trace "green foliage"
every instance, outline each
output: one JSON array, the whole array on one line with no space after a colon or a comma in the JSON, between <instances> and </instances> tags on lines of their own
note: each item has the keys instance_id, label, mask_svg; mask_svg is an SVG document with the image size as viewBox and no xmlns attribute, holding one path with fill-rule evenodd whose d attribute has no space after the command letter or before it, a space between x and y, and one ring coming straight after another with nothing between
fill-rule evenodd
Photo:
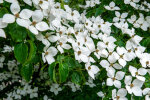
<instances>
[{"instance_id":1,"label":"green foliage","mask_svg":"<svg viewBox=\"0 0 150 100\"><path fill-rule=\"evenodd\" d=\"M28 56L28 48L27 44L23 43L18 43L20 44L16 44L14 48L14 51L15 57L19 63L20 62L22 64L25 62Z\"/></svg>"},{"instance_id":2,"label":"green foliage","mask_svg":"<svg viewBox=\"0 0 150 100\"><path fill-rule=\"evenodd\" d=\"M9 24L8 28L9 26L9 33L14 41L17 42L22 42L26 39L27 35L28 32L26 28L20 26L15 23L11 24Z\"/></svg>"},{"instance_id":3,"label":"green foliage","mask_svg":"<svg viewBox=\"0 0 150 100\"><path fill-rule=\"evenodd\" d=\"M32 74L33 69L33 65L31 64L25 64L27 65L23 65L21 68L21 74L24 79L28 82L30 81Z\"/></svg>"}]
</instances>

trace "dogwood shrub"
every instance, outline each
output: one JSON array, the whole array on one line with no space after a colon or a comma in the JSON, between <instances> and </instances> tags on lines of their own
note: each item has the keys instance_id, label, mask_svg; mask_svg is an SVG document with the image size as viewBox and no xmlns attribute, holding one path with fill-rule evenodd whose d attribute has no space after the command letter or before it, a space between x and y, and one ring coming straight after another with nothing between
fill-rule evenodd
<instances>
[{"instance_id":1,"label":"dogwood shrub","mask_svg":"<svg viewBox=\"0 0 150 100\"><path fill-rule=\"evenodd\" d=\"M66 99L81 100L83 99L88 100L95 100L99 99L106 100L150 100L150 83L149 79L150 75L150 2L146 0L74 0L0 0L0 76L0 100L28 100L32 99L39 100L62 100Z\"/></svg>"}]
</instances>

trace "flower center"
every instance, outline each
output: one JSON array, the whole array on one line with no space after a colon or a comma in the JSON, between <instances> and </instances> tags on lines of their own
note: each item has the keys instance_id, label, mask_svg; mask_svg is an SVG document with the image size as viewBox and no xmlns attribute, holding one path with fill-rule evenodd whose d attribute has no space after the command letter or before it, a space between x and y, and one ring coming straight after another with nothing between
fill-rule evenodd
<instances>
[{"instance_id":1,"label":"flower center","mask_svg":"<svg viewBox=\"0 0 150 100\"><path fill-rule=\"evenodd\" d=\"M78 45L80 45L80 42L78 42Z\"/></svg>"},{"instance_id":2,"label":"flower center","mask_svg":"<svg viewBox=\"0 0 150 100\"><path fill-rule=\"evenodd\" d=\"M50 52L45 52L45 55L48 55L49 53Z\"/></svg>"},{"instance_id":3,"label":"flower center","mask_svg":"<svg viewBox=\"0 0 150 100\"><path fill-rule=\"evenodd\" d=\"M117 79L114 77L111 79L114 81Z\"/></svg>"},{"instance_id":4,"label":"flower center","mask_svg":"<svg viewBox=\"0 0 150 100\"><path fill-rule=\"evenodd\" d=\"M39 1L39 4L43 4L43 1Z\"/></svg>"},{"instance_id":5,"label":"flower center","mask_svg":"<svg viewBox=\"0 0 150 100\"><path fill-rule=\"evenodd\" d=\"M108 45L109 42L104 43L107 45Z\"/></svg>"},{"instance_id":6,"label":"flower center","mask_svg":"<svg viewBox=\"0 0 150 100\"><path fill-rule=\"evenodd\" d=\"M110 66L113 66L113 63L111 63Z\"/></svg>"},{"instance_id":7,"label":"flower center","mask_svg":"<svg viewBox=\"0 0 150 100\"><path fill-rule=\"evenodd\" d=\"M101 25L98 25L98 28L101 28Z\"/></svg>"},{"instance_id":8,"label":"flower center","mask_svg":"<svg viewBox=\"0 0 150 100\"><path fill-rule=\"evenodd\" d=\"M76 35L78 35L78 32L75 32Z\"/></svg>"},{"instance_id":9,"label":"flower center","mask_svg":"<svg viewBox=\"0 0 150 100\"><path fill-rule=\"evenodd\" d=\"M138 75L138 72L134 73L137 75Z\"/></svg>"},{"instance_id":10,"label":"flower center","mask_svg":"<svg viewBox=\"0 0 150 100\"><path fill-rule=\"evenodd\" d=\"M119 100L120 96L117 96L116 99Z\"/></svg>"},{"instance_id":11,"label":"flower center","mask_svg":"<svg viewBox=\"0 0 150 100\"><path fill-rule=\"evenodd\" d=\"M62 35L62 31L60 31L59 34Z\"/></svg>"},{"instance_id":12,"label":"flower center","mask_svg":"<svg viewBox=\"0 0 150 100\"><path fill-rule=\"evenodd\" d=\"M96 53L100 52L98 51L100 50L96 49Z\"/></svg>"},{"instance_id":13,"label":"flower center","mask_svg":"<svg viewBox=\"0 0 150 100\"><path fill-rule=\"evenodd\" d=\"M131 89L134 85L132 84L130 84Z\"/></svg>"},{"instance_id":14,"label":"flower center","mask_svg":"<svg viewBox=\"0 0 150 100\"><path fill-rule=\"evenodd\" d=\"M131 49L127 51L130 53L131 51Z\"/></svg>"},{"instance_id":15,"label":"flower center","mask_svg":"<svg viewBox=\"0 0 150 100\"><path fill-rule=\"evenodd\" d=\"M78 51L78 55L82 54L81 53L81 51Z\"/></svg>"},{"instance_id":16,"label":"flower center","mask_svg":"<svg viewBox=\"0 0 150 100\"><path fill-rule=\"evenodd\" d=\"M149 61L146 61L146 65L149 65Z\"/></svg>"},{"instance_id":17,"label":"flower center","mask_svg":"<svg viewBox=\"0 0 150 100\"><path fill-rule=\"evenodd\" d=\"M63 43L61 42L59 44L61 47Z\"/></svg>"},{"instance_id":18,"label":"flower center","mask_svg":"<svg viewBox=\"0 0 150 100\"><path fill-rule=\"evenodd\" d=\"M71 15L74 16L74 13L72 11Z\"/></svg>"},{"instance_id":19,"label":"flower center","mask_svg":"<svg viewBox=\"0 0 150 100\"><path fill-rule=\"evenodd\" d=\"M15 14L15 17L18 18L19 18L19 13Z\"/></svg>"},{"instance_id":20,"label":"flower center","mask_svg":"<svg viewBox=\"0 0 150 100\"><path fill-rule=\"evenodd\" d=\"M135 52L136 51L139 49L135 48Z\"/></svg>"},{"instance_id":21,"label":"flower center","mask_svg":"<svg viewBox=\"0 0 150 100\"><path fill-rule=\"evenodd\" d=\"M91 70L91 66L90 67L89 65L88 70Z\"/></svg>"},{"instance_id":22,"label":"flower center","mask_svg":"<svg viewBox=\"0 0 150 100\"><path fill-rule=\"evenodd\" d=\"M112 52L109 52L109 55L112 55Z\"/></svg>"},{"instance_id":23,"label":"flower center","mask_svg":"<svg viewBox=\"0 0 150 100\"><path fill-rule=\"evenodd\" d=\"M35 26L36 24L35 20L34 22L33 20L32 25Z\"/></svg>"},{"instance_id":24,"label":"flower center","mask_svg":"<svg viewBox=\"0 0 150 100\"><path fill-rule=\"evenodd\" d=\"M120 58L123 58L123 55L120 55Z\"/></svg>"},{"instance_id":25,"label":"flower center","mask_svg":"<svg viewBox=\"0 0 150 100\"><path fill-rule=\"evenodd\" d=\"M84 23L86 24L87 27L88 25L88 23Z\"/></svg>"}]
</instances>

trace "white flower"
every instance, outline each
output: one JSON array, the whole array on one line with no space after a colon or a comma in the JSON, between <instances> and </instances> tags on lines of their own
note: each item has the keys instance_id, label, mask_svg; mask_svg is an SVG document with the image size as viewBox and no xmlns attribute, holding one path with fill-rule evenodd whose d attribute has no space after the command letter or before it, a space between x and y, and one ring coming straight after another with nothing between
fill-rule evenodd
<instances>
[{"instance_id":1,"label":"white flower","mask_svg":"<svg viewBox=\"0 0 150 100\"><path fill-rule=\"evenodd\" d=\"M72 83L73 82L69 82L66 84L64 84L70 86L72 90L72 92L77 92L75 91L80 90L80 85Z\"/></svg>"},{"instance_id":2,"label":"white flower","mask_svg":"<svg viewBox=\"0 0 150 100\"><path fill-rule=\"evenodd\" d=\"M35 10L32 14L32 23L30 23L29 28L30 31L36 35L38 34L38 31L45 31L49 29L49 27L47 23L43 21L42 21L44 16L41 10Z\"/></svg>"},{"instance_id":3,"label":"white flower","mask_svg":"<svg viewBox=\"0 0 150 100\"><path fill-rule=\"evenodd\" d=\"M122 66L117 63L115 63L115 61L110 60L106 61L108 60L102 60L100 63L100 65L105 68L106 68L106 70L110 67L114 67L116 69L122 69ZM115 59L115 58L114 57L114 59Z\"/></svg>"},{"instance_id":4,"label":"white flower","mask_svg":"<svg viewBox=\"0 0 150 100\"><path fill-rule=\"evenodd\" d=\"M122 80L125 74L124 72L120 71L118 71L115 75L115 69L114 69L111 67L109 67L107 71L107 76L110 78L107 78L107 82L106 82L108 86L113 86L113 85L117 88L121 88L121 84L120 80Z\"/></svg>"},{"instance_id":5,"label":"white flower","mask_svg":"<svg viewBox=\"0 0 150 100\"><path fill-rule=\"evenodd\" d=\"M0 37L6 38L6 36L4 31L5 30L1 29L7 27L7 23L3 22L2 23L2 18L0 18Z\"/></svg>"},{"instance_id":6,"label":"white flower","mask_svg":"<svg viewBox=\"0 0 150 100\"><path fill-rule=\"evenodd\" d=\"M109 6L105 6L104 5L105 9L113 11L114 10L119 10L121 9L117 6L114 5L116 4L112 1L113 2L110 2Z\"/></svg>"},{"instance_id":7,"label":"white flower","mask_svg":"<svg viewBox=\"0 0 150 100\"><path fill-rule=\"evenodd\" d=\"M113 100L129 100L125 97L127 94L127 90L123 88L121 88L121 90L120 88L117 92L116 89L112 90L112 96Z\"/></svg>"},{"instance_id":8,"label":"white flower","mask_svg":"<svg viewBox=\"0 0 150 100\"><path fill-rule=\"evenodd\" d=\"M141 0L124 0L125 5L126 4L130 4L132 7L136 7L136 3L137 3Z\"/></svg>"},{"instance_id":9,"label":"white flower","mask_svg":"<svg viewBox=\"0 0 150 100\"><path fill-rule=\"evenodd\" d=\"M3 3L5 1L1 0L0 3Z\"/></svg>"},{"instance_id":10,"label":"white flower","mask_svg":"<svg viewBox=\"0 0 150 100\"><path fill-rule=\"evenodd\" d=\"M145 100L150 100L149 94L150 96L150 88L145 88L143 91L143 95L147 95L145 96Z\"/></svg>"},{"instance_id":11,"label":"white flower","mask_svg":"<svg viewBox=\"0 0 150 100\"><path fill-rule=\"evenodd\" d=\"M53 99L48 99L48 96L46 95L44 95L43 100L51 100Z\"/></svg>"},{"instance_id":12,"label":"white flower","mask_svg":"<svg viewBox=\"0 0 150 100\"><path fill-rule=\"evenodd\" d=\"M128 13L124 13L120 14L117 10L115 13L116 17L113 18L113 21L116 22L120 21L124 22L126 17L127 17Z\"/></svg>"},{"instance_id":13,"label":"white flower","mask_svg":"<svg viewBox=\"0 0 150 100\"><path fill-rule=\"evenodd\" d=\"M94 75L98 73L100 70L96 65L91 65L90 63L86 63L88 64L85 64L86 70L87 70L89 75L94 79L95 79L95 76Z\"/></svg>"},{"instance_id":14,"label":"white flower","mask_svg":"<svg viewBox=\"0 0 150 100\"><path fill-rule=\"evenodd\" d=\"M132 76L137 78L138 79L142 81L145 81L145 77L143 77L147 72L147 70L143 68L140 68L137 70L138 69L132 66L129 66L129 71L131 72Z\"/></svg>"},{"instance_id":15,"label":"white flower","mask_svg":"<svg viewBox=\"0 0 150 100\"><path fill-rule=\"evenodd\" d=\"M143 86L143 82L137 79L134 79L132 83L132 76L126 76L124 81L126 85L126 88L129 94L133 94L132 93L136 96L142 96L142 91L141 87Z\"/></svg>"},{"instance_id":16,"label":"white flower","mask_svg":"<svg viewBox=\"0 0 150 100\"><path fill-rule=\"evenodd\" d=\"M57 42L57 49L62 53L64 53L64 50L62 49L67 49L67 50L71 48L72 47L68 44L67 43L67 36L65 35L61 35L57 34L59 35L54 36L56 35L52 35L48 38L49 40L49 41L53 42Z\"/></svg>"},{"instance_id":17,"label":"white flower","mask_svg":"<svg viewBox=\"0 0 150 100\"><path fill-rule=\"evenodd\" d=\"M3 63L5 59L5 56L2 55L0 58L0 68L3 68Z\"/></svg>"},{"instance_id":18,"label":"white flower","mask_svg":"<svg viewBox=\"0 0 150 100\"><path fill-rule=\"evenodd\" d=\"M89 77L87 82L85 84L92 88L96 86L93 82L93 79L90 77Z\"/></svg>"},{"instance_id":19,"label":"white flower","mask_svg":"<svg viewBox=\"0 0 150 100\"><path fill-rule=\"evenodd\" d=\"M60 90L61 91L62 91L62 87L61 89L58 84L54 83L56 84L53 83L51 86L50 92L51 91L52 93L53 91L56 96Z\"/></svg>"},{"instance_id":20,"label":"white flower","mask_svg":"<svg viewBox=\"0 0 150 100\"><path fill-rule=\"evenodd\" d=\"M54 61L55 63L55 58L54 57L57 53L58 52L56 48L51 46L52 47L44 47L44 53L42 53L42 58L45 64L46 60L48 63L49 64L53 63Z\"/></svg>"},{"instance_id":21,"label":"white flower","mask_svg":"<svg viewBox=\"0 0 150 100\"><path fill-rule=\"evenodd\" d=\"M146 67L150 67L150 54L146 53L144 53L141 55L140 62L142 65L142 66L146 68Z\"/></svg>"},{"instance_id":22,"label":"white flower","mask_svg":"<svg viewBox=\"0 0 150 100\"><path fill-rule=\"evenodd\" d=\"M48 38L52 35L50 33L46 33L45 36L41 34L36 35L36 37L39 41L43 41L42 42L46 47L50 46L50 41L48 41Z\"/></svg>"},{"instance_id":23,"label":"white flower","mask_svg":"<svg viewBox=\"0 0 150 100\"><path fill-rule=\"evenodd\" d=\"M67 17L65 17L69 20L73 20L75 23L79 23L79 19L80 15L79 12L75 10L73 12L71 9L68 5L64 5L64 7L67 13L66 12L67 16L66 14Z\"/></svg>"},{"instance_id":24,"label":"white flower","mask_svg":"<svg viewBox=\"0 0 150 100\"><path fill-rule=\"evenodd\" d=\"M81 48L72 48L76 51L74 52L75 56L75 59L79 61L80 62L82 61L86 63L89 61L88 55L89 56L91 52L88 48L84 47L79 47ZM74 46L74 43L73 44Z\"/></svg>"},{"instance_id":25,"label":"white flower","mask_svg":"<svg viewBox=\"0 0 150 100\"><path fill-rule=\"evenodd\" d=\"M103 92L101 91L100 90L97 94L98 96L103 98L105 96Z\"/></svg>"},{"instance_id":26,"label":"white flower","mask_svg":"<svg viewBox=\"0 0 150 100\"><path fill-rule=\"evenodd\" d=\"M32 0L32 1L35 5L39 6L43 9L48 9L49 5L48 1L42 0Z\"/></svg>"},{"instance_id":27,"label":"white flower","mask_svg":"<svg viewBox=\"0 0 150 100\"><path fill-rule=\"evenodd\" d=\"M126 64L127 63L125 59L125 53L127 52L125 48L123 47L117 47L116 51L117 49L117 53L114 53L114 55L116 58L117 59L118 59L119 64L123 66L123 68Z\"/></svg>"},{"instance_id":28,"label":"white flower","mask_svg":"<svg viewBox=\"0 0 150 100\"><path fill-rule=\"evenodd\" d=\"M125 60L128 61L129 61L133 60L136 56L134 52L132 47L132 43L129 41L127 41L126 45L126 49L127 51L124 55Z\"/></svg>"},{"instance_id":29,"label":"white flower","mask_svg":"<svg viewBox=\"0 0 150 100\"><path fill-rule=\"evenodd\" d=\"M25 3L31 6L32 6L32 1L30 0L23 0Z\"/></svg>"}]
</instances>

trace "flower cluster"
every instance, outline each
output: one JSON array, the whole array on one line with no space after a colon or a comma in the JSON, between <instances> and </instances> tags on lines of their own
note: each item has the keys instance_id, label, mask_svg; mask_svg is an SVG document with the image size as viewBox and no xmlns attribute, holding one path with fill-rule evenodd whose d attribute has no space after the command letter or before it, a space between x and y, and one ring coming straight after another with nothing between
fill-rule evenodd
<instances>
[{"instance_id":1,"label":"flower cluster","mask_svg":"<svg viewBox=\"0 0 150 100\"><path fill-rule=\"evenodd\" d=\"M92 88L98 86L92 81L98 79L103 72L106 76L103 81L102 86L113 87L111 95L113 100L127 100L127 95L134 94L134 96L145 96L146 100L150 100L149 96L150 90L145 84L147 80L146 76L148 76L150 72L149 68L150 66L150 55L147 50L147 48L140 44L146 38L138 33L136 31L141 28L141 32L149 32L150 26L150 16L146 16L141 13L136 14L132 14L132 16L130 12L122 12L120 7L112 1L108 4L103 6L104 10L113 13L112 21L106 20L104 17L106 16L95 16L87 17L88 12L87 9L91 7L91 8L102 3L98 0L91 0L86 1L84 6L80 5L82 9L85 9L81 12L71 8L67 5L57 2L53 0L22 0L30 7L34 6L35 10L30 9L21 7L19 0L1 0L0 3L10 3L10 13L5 13L1 19L0 17L0 37L6 38L8 34L4 32L5 28L10 25L8 24L16 23L20 26L28 30L35 35L37 41L42 43L44 47L41 54L41 58L43 62L43 64L48 63L48 65L52 65L55 62L57 62L56 55L62 55L66 53L66 51L71 50L73 51L74 58L78 63L82 64L90 77L88 81L84 83ZM2 90L9 85L13 84L16 82L22 85L19 87L14 87L13 91L7 94L7 100L18 99L22 99L22 96L30 95L30 99L38 97L39 86L31 87L32 82L27 83L23 81L19 75L18 68L19 64L15 60L11 60L6 63L5 62L6 57L3 54L0 58L0 68L8 67L9 73L7 72L0 73L0 82L12 78L12 81L7 82L3 82L0 85L0 90ZM132 6L134 9L143 11L148 12L150 11L150 4L145 1L142 5L138 4L141 0L124 0L124 4L128 6ZM56 95L64 89L59 84L53 83L43 83L44 86L50 85L49 92L52 92ZM37 74L39 69L40 69L39 76L37 79L38 83L43 80L48 80L48 73L41 70L38 63L38 68L33 68ZM79 85L69 81L63 86L70 86L73 92L81 90ZM15 49L6 45L3 49L2 53L9 53ZM96 94L100 97L105 98L106 91L101 90ZM51 100L47 94L42 94L44 100ZM119 42L119 38L124 40L120 46ZM120 32L115 32L113 28L114 28ZM105 69L106 73L101 71ZM23 42L27 42L25 39Z\"/></svg>"}]
</instances>

